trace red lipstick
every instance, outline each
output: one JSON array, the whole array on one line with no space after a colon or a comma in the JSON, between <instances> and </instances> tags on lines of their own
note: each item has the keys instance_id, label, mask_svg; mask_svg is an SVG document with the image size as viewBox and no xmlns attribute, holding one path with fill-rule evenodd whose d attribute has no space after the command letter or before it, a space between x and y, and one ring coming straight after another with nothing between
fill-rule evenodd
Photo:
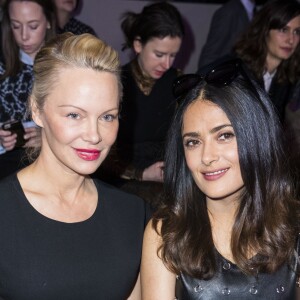
<instances>
[{"instance_id":1,"label":"red lipstick","mask_svg":"<svg viewBox=\"0 0 300 300\"><path fill-rule=\"evenodd\" d=\"M101 151L94 149L74 149L79 157L84 160L89 161L97 160L100 157Z\"/></svg>"}]
</instances>

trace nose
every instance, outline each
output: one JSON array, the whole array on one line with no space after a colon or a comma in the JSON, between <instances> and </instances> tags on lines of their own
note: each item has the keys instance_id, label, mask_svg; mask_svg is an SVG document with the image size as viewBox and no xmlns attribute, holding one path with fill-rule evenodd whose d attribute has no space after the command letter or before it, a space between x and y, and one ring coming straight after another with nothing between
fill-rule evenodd
<instances>
[{"instance_id":1,"label":"nose","mask_svg":"<svg viewBox=\"0 0 300 300\"><path fill-rule=\"evenodd\" d=\"M102 136L101 138L100 130L98 122L98 120L94 121L90 120L92 121L87 122L83 137L83 139L87 142L91 143L91 144L95 145L102 141Z\"/></svg>"},{"instance_id":2,"label":"nose","mask_svg":"<svg viewBox=\"0 0 300 300\"><path fill-rule=\"evenodd\" d=\"M172 63L171 62L171 58L169 56L165 56L164 58L163 65L164 69L166 69L166 70L170 68Z\"/></svg>"},{"instance_id":3,"label":"nose","mask_svg":"<svg viewBox=\"0 0 300 300\"><path fill-rule=\"evenodd\" d=\"M202 153L201 162L206 166L211 166L213 162L215 162L219 160L219 156L217 150L213 144L212 142L208 141L202 144Z\"/></svg>"},{"instance_id":4,"label":"nose","mask_svg":"<svg viewBox=\"0 0 300 300\"><path fill-rule=\"evenodd\" d=\"M293 31L289 32L288 37L288 42L291 44L293 44L295 37L293 32L291 32Z\"/></svg>"},{"instance_id":5,"label":"nose","mask_svg":"<svg viewBox=\"0 0 300 300\"><path fill-rule=\"evenodd\" d=\"M27 29L24 27L22 27L21 36L22 40L24 41L28 40L29 37Z\"/></svg>"}]
</instances>

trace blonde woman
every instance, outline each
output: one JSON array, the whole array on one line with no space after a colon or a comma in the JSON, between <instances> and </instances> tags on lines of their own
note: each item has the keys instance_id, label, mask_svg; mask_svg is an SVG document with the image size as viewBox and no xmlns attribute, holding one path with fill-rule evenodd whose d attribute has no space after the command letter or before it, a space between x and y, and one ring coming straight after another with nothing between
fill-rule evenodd
<instances>
[{"instance_id":1,"label":"blonde woman","mask_svg":"<svg viewBox=\"0 0 300 300\"><path fill-rule=\"evenodd\" d=\"M89 177L103 162L116 138L118 127L119 104L121 93L119 78L119 61L115 51L93 35L87 34L77 36L70 33L65 33L45 45L37 55L34 67L35 80L30 100L30 107L33 119L41 130L41 149L36 160L26 168L0 182L1 206L0 237L2 241L0 248L0 276L4 282L0 287L0 297L7 299L90 299L140 299L138 278L142 243L142 237L147 217L144 202L134 196L127 194Z\"/></svg>"}]
</instances>

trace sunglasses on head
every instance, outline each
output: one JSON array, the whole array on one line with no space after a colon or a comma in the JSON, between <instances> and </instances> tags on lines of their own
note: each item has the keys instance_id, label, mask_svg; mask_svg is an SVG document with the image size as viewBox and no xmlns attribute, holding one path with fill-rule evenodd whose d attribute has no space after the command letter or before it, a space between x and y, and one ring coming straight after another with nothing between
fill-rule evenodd
<instances>
[{"instance_id":1,"label":"sunglasses on head","mask_svg":"<svg viewBox=\"0 0 300 300\"><path fill-rule=\"evenodd\" d=\"M206 75L190 74L183 75L179 77L174 81L173 86L173 93L176 99L182 96L195 87L203 80L207 83L219 87L226 86L231 84L237 76L241 74L245 77L250 81L251 81L241 66L242 64L240 59L233 59L220 64L209 71Z\"/></svg>"}]
</instances>

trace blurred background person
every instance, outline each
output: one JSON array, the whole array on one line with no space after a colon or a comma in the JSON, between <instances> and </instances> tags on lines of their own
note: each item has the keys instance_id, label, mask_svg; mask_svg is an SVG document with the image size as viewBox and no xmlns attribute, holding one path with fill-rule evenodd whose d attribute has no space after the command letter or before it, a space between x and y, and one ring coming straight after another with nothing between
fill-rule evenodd
<instances>
[{"instance_id":1,"label":"blurred background person","mask_svg":"<svg viewBox=\"0 0 300 300\"><path fill-rule=\"evenodd\" d=\"M241 58L244 63L264 89L268 92L272 101L281 120L284 121L285 108L292 95L294 87L297 82L300 78L300 53L299 49L300 33L300 4L296 1L285 1L275 0L268 3L257 13L248 29L237 43L234 48L237 57Z\"/></svg>"},{"instance_id":2,"label":"blurred background person","mask_svg":"<svg viewBox=\"0 0 300 300\"><path fill-rule=\"evenodd\" d=\"M181 46L184 30L181 16L176 7L167 2L157 2L144 7L140 13L128 12L124 14L121 25L125 38L125 47L134 50L135 58L122 67L123 100L121 105L120 118L120 126L115 150L116 156L108 160L115 165L114 171L118 178L116 183L124 189L137 194L150 201L157 201L162 190L163 172L163 158L166 135L176 106L176 102L172 93L173 80L178 76L179 71L172 66L176 56Z\"/></svg>"},{"instance_id":3,"label":"blurred background person","mask_svg":"<svg viewBox=\"0 0 300 300\"><path fill-rule=\"evenodd\" d=\"M30 0L26 1L18 0L7 0L3 8L2 33L2 48L3 56L0 62L0 124L9 121L22 121L24 127L25 133L21 133L20 139L25 138L25 143L24 147L33 147L40 143L40 136L38 128L31 122L26 114L27 100L32 87L33 77L33 62L37 53L44 44L46 40L53 36L55 31L55 20L53 6L51 0ZM24 148L16 147L17 139L17 135L9 130L4 130L0 129L0 143L1 147L0 154L0 178L14 172L27 162L22 160L24 152Z\"/></svg>"},{"instance_id":4,"label":"blurred background person","mask_svg":"<svg viewBox=\"0 0 300 300\"><path fill-rule=\"evenodd\" d=\"M248 27L252 19L256 7L255 0L229 0L217 10L213 14L207 38L206 42L201 51L198 65L198 69L213 62L219 58L232 52L232 49L237 40L240 36Z\"/></svg>"},{"instance_id":5,"label":"blurred background person","mask_svg":"<svg viewBox=\"0 0 300 300\"><path fill-rule=\"evenodd\" d=\"M71 32L74 34L78 34L89 33L95 35L96 35L95 31L89 25L85 24L74 17L74 14L78 7L80 2L80 0L53 0L55 7L57 22L57 33L60 34L66 32Z\"/></svg>"}]
</instances>

